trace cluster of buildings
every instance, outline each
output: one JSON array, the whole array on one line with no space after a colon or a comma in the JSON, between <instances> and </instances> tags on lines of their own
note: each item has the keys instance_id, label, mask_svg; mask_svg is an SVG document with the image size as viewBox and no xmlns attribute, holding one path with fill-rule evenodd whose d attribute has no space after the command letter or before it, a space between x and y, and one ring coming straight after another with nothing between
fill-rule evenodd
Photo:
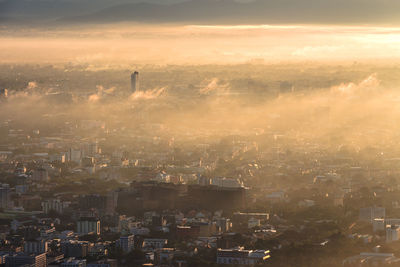
<instances>
[{"instance_id":1,"label":"cluster of buildings","mask_svg":"<svg viewBox=\"0 0 400 267\"><path fill-rule=\"evenodd\" d=\"M139 251L143 257L137 259L137 264L172 265L178 262L184 266L186 261L180 259L195 256L198 250L215 249L215 256L220 255L214 262L219 264L222 250L241 254L239 264L252 265L268 260L269 250L247 250L235 247L236 243L232 241L235 227L249 229L266 225L270 214L235 212L246 207L248 189L241 178L216 177L208 178L204 173L210 163L196 161L193 166L186 166L178 173L179 166L171 165L160 171L160 162L177 159L170 144L151 139L147 146L159 147L162 152L146 154L140 153L141 158L120 148L110 152L102 149L102 143L107 142L99 137L109 131L102 121L83 121L68 130L77 129L82 132L96 133L100 136L91 140L86 138L78 139L64 134L57 137L44 137L41 130L28 131L12 128L10 121L2 125L7 131L8 144L1 147L0 168L2 183L0 187L0 213L8 219L0 222L0 250L2 263L8 266L80 266L103 267L130 264L125 261ZM88 193L93 190L87 182L96 179L92 185L127 180L128 177L134 181L121 183L119 189L101 188L99 193ZM222 263L237 261L228 259Z\"/></svg>"},{"instance_id":2,"label":"cluster of buildings","mask_svg":"<svg viewBox=\"0 0 400 267\"><path fill-rule=\"evenodd\" d=\"M286 135L262 129L251 129L236 135L222 135L212 130L194 136L183 129L170 129L161 123L143 122L126 126L119 122L87 119L72 122L60 116L58 126L42 129L24 128L9 119L0 123L0 265L15 266L115 267L122 266L190 266L190 261L202 259L209 264L224 265L253 266L287 261L290 266L309 266L281 252L295 248L323 252L338 244L356 244L353 256L347 258L349 251L334 260L335 266L381 266L398 264L397 254L390 253L400 241L400 205L397 199L400 187L395 178L400 174L399 161L372 149L353 153L343 149L334 150L325 143L314 143L312 138L295 133ZM136 71L131 77L131 93L139 91L139 75ZM0 91L0 99L7 97L7 91Z\"/></svg>"},{"instance_id":3,"label":"cluster of buildings","mask_svg":"<svg viewBox=\"0 0 400 267\"><path fill-rule=\"evenodd\" d=\"M224 217L222 211L211 213L192 210L186 214L178 211L173 211L160 213L155 211L145 212L141 217L121 215L117 213L98 215L97 210L102 209L92 200L96 198L100 202L100 196L84 196L81 206L93 207L86 211L86 217L81 216L86 210L72 211L54 206L58 211L45 207L55 212L55 216L47 217L44 212L40 213L22 214L17 218L12 220L9 226L3 225L1 229L1 243L0 254L6 266L23 266L27 264L34 266L85 266L89 265L94 267L116 266L126 257L140 250L143 256L137 260L142 264L153 264L157 266L165 264L175 264L177 259L193 256L200 249L216 249L217 264L236 264L252 266L265 261L270 257L270 252L266 250L247 250L242 247L234 248L227 248L234 244L234 228L249 223L248 229L252 229L268 222L269 214L235 213L231 219ZM254 218L258 218L258 225L251 224ZM173 246L180 243L185 246Z\"/></svg>"}]
</instances>

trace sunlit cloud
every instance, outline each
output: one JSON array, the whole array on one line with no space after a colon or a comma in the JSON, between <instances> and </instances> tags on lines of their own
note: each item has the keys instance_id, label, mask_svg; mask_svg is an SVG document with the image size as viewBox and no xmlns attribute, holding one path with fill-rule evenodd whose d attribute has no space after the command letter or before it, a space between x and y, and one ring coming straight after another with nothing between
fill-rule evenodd
<instances>
[{"instance_id":1,"label":"sunlit cloud","mask_svg":"<svg viewBox=\"0 0 400 267\"><path fill-rule=\"evenodd\" d=\"M11 62L59 63L66 62L77 65L88 64L88 70L103 70L108 66L136 64L224 64L249 62L255 59L262 59L268 62L297 61L312 60L367 60L383 58L388 59L400 58L400 28L390 27L295 25L212 25L164 26L138 25L121 24L112 26L108 25L96 26L92 28L60 29L44 30L36 29L31 32L22 32L16 33L5 29L1 30L0 45L0 58L4 63Z\"/></svg>"}]
</instances>

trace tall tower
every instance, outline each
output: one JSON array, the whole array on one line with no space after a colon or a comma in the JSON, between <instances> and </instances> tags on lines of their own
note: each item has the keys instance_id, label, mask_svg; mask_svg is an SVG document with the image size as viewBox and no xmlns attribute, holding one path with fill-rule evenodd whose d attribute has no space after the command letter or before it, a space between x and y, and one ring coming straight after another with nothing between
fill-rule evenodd
<instances>
[{"instance_id":1,"label":"tall tower","mask_svg":"<svg viewBox=\"0 0 400 267\"><path fill-rule=\"evenodd\" d=\"M135 71L131 76L131 92L133 93L140 90L139 85L139 72Z\"/></svg>"},{"instance_id":2,"label":"tall tower","mask_svg":"<svg viewBox=\"0 0 400 267\"><path fill-rule=\"evenodd\" d=\"M0 98L4 98L4 99L8 97L8 90L6 89L0 89Z\"/></svg>"}]
</instances>

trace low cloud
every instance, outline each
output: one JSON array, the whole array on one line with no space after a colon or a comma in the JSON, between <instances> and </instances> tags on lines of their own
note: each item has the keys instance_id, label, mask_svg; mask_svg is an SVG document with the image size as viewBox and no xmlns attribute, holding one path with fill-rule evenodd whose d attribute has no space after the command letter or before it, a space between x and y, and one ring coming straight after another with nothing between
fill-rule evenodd
<instances>
[{"instance_id":1,"label":"low cloud","mask_svg":"<svg viewBox=\"0 0 400 267\"><path fill-rule=\"evenodd\" d=\"M207 83L208 81L208 84L199 90L199 93L202 95L208 95L213 93L218 94L223 94L229 92L229 87L230 89L229 83L225 83L221 84L219 79L217 78L213 78L210 80L206 80L202 83Z\"/></svg>"},{"instance_id":2,"label":"low cloud","mask_svg":"<svg viewBox=\"0 0 400 267\"><path fill-rule=\"evenodd\" d=\"M147 99L154 99L159 97L165 93L166 91L166 87L162 87L160 88L156 88L151 90L141 91L137 91L132 94L129 98L132 100Z\"/></svg>"}]
</instances>

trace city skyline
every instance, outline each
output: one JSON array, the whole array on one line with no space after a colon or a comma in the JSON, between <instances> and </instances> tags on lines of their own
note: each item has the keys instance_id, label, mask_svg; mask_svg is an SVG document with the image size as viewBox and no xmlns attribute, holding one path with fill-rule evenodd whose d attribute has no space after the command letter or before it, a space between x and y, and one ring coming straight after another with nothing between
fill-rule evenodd
<instances>
[{"instance_id":1,"label":"city skyline","mask_svg":"<svg viewBox=\"0 0 400 267\"><path fill-rule=\"evenodd\" d=\"M0 265L7 267L198 267L208 266L323 267L400 266L400 38L400 2L395 0L36 0L0 0Z\"/></svg>"}]
</instances>

